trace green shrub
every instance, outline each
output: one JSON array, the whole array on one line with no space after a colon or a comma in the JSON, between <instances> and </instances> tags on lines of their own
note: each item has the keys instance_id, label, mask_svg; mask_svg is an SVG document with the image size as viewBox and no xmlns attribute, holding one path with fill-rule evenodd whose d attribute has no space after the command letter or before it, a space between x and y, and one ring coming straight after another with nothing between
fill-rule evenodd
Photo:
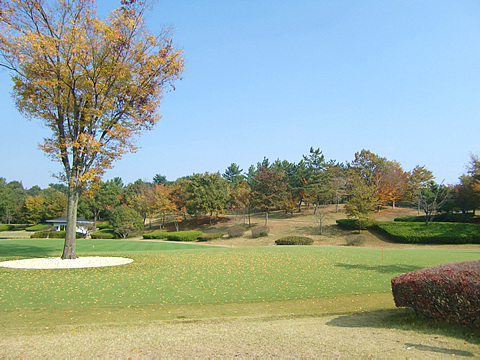
<instances>
[{"instance_id":1,"label":"green shrub","mask_svg":"<svg viewBox=\"0 0 480 360\"><path fill-rule=\"evenodd\" d=\"M143 234L143 238L146 239L165 239L166 237L167 232L156 231L154 232L152 232Z\"/></svg>"},{"instance_id":2,"label":"green shrub","mask_svg":"<svg viewBox=\"0 0 480 360\"><path fill-rule=\"evenodd\" d=\"M0 225L0 231L9 231L14 229L16 227L13 225L5 224L1 224L3 225Z\"/></svg>"},{"instance_id":3,"label":"green shrub","mask_svg":"<svg viewBox=\"0 0 480 360\"><path fill-rule=\"evenodd\" d=\"M105 223L96 223L96 226L98 230L111 229L110 224L107 222L103 222Z\"/></svg>"},{"instance_id":4,"label":"green shrub","mask_svg":"<svg viewBox=\"0 0 480 360\"><path fill-rule=\"evenodd\" d=\"M235 226L228 229L227 232L229 238L234 238L243 236L245 232L245 228L241 226Z\"/></svg>"},{"instance_id":5,"label":"green shrub","mask_svg":"<svg viewBox=\"0 0 480 360\"><path fill-rule=\"evenodd\" d=\"M210 234L204 234L198 238L198 241L207 241L217 239L223 237L224 234L222 233L212 233Z\"/></svg>"},{"instance_id":6,"label":"green shrub","mask_svg":"<svg viewBox=\"0 0 480 360\"><path fill-rule=\"evenodd\" d=\"M23 225L15 225L15 227L11 230L14 231L23 231L29 226Z\"/></svg>"},{"instance_id":7,"label":"green shrub","mask_svg":"<svg viewBox=\"0 0 480 360\"><path fill-rule=\"evenodd\" d=\"M353 235L348 235L346 238L346 245L349 246L361 246L365 244L365 237L361 235L355 234L351 234Z\"/></svg>"},{"instance_id":8,"label":"green shrub","mask_svg":"<svg viewBox=\"0 0 480 360\"><path fill-rule=\"evenodd\" d=\"M314 240L308 237L302 236L287 236L279 239L275 241L276 246L277 245L309 245L313 244Z\"/></svg>"},{"instance_id":9,"label":"green shrub","mask_svg":"<svg viewBox=\"0 0 480 360\"><path fill-rule=\"evenodd\" d=\"M435 267L427 268L400 275L391 280L392 291L396 307L409 307L414 309L417 314L422 314L428 317L455 322L472 327L480 328L480 260L440 265Z\"/></svg>"},{"instance_id":10,"label":"green shrub","mask_svg":"<svg viewBox=\"0 0 480 360\"><path fill-rule=\"evenodd\" d=\"M64 231L39 231L30 235L30 238L42 238L61 239L65 239L65 236L66 232ZM83 239L87 236L85 234L76 232L76 238L79 239Z\"/></svg>"},{"instance_id":11,"label":"green shrub","mask_svg":"<svg viewBox=\"0 0 480 360\"><path fill-rule=\"evenodd\" d=\"M98 231L94 233L91 234L91 238L94 239L114 239L117 237L113 230L109 229L105 229L105 230Z\"/></svg>"},{"instance_id":12,"label":"green shrub","mask_svg":"<svg viewBox=\"0 0 480 360\"><path fill-rule=\"evenodd\" d=\"M443 213L435 216L432 222L455 222L466 223L472 220L475 216L471 213ZM425 217L422 215L418 216L399 217L394 219L394 221L403 222L425 222Z\"/></svg>"},{"instance_id":13,"label":"green shrub","mask_svg":"<svg viewBox=\"0 0 480 360\"><path fill-rule=\"evenodd\" d=\"M359 225L359 219L338 219L340 220L336 220L338 226L344 229L349 230L359 230L360 226ZM361 223L361 230L365 230L374 227L376 221L368 219L366 220L361 220L360 225Z\"/></svg>"},{"instance_id":14,"label":"green shrub","mask_svg":"<svg viewBox=\"0 0 480 360\"><path fill-rule=\"evenodd\" d=\"M265 226L259 226L261 227L256 227L251 230L253 239L254 238L264 237L268 236L268 235L270 231L269 227Z\"/></svg>"},{"instance_id":15,"label":"green shrub","mask_svg":"<svg viewBox=\"0 0 480 360\"><path fill-rule=\"evenodd\" d=\"M425 222L425 220L424 216L408 216L404 217L399 217L394 219L394 221L401 222Z\"/></svg>"},{"instance_id":16,"label":"green shrub","mask_svg":"<svg viewBox=\"0 0 480 360\"><path fill-rule=\"evenodd\" d=\"M427 226L423 223L413 222L377 222L377 228L391 240L402 243L421 244L480 244L480 225L476 224L462 223L432 223Z\"/></svg>"},{"instance_id":17,"label":"green shrub","mask_svg":"<svg viewBox=\"0 0 480 360\"><path fill-rule=\"evenodd\" d=\"M112 229L117 229L124 225L131 225L135 230L139 230L143 229L144 224L143 223L143 219L141 215L137 211L132 208L123 206L117 208L112 212L109 223Z\"/></svg>"},{"instance_id":18,"label":"green shrub","mask_svg":"<svg viewBox=\"0 0 480 360\"><path fill-rule=\"evenodd\" d=\"M180 231L178 232L165 233L166 235L167 240L172 241L193 241L204 234L200 231Z\"/></svg>"}]
</instances>

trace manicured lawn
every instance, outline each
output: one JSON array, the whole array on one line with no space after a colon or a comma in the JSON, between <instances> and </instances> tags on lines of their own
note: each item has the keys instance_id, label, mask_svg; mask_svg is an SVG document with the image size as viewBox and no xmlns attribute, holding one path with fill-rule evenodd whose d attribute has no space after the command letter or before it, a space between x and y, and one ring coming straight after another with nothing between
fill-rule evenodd
<instances>
[{"instance_id":1,"label":"manicured lawn","mask_svg":"<svg viewBox=\"0 0 480 360\"><path fill-rule=\"evenodd\" d=\"M434 244L480 244L480 225L467 223L432 223L427 226L423 223L415 222L391 222L377 222L376 224L380 230L389 238L395 241L403 243Z\"/></svg>"},{"instance_id":2,"label":"manicured lawn","mask_svg":"<svg viewBox=\"0 0 480 360\"><path fill-rule=\"evenodd\" d=\"M88 254L93 255L99 255L99 253L105 253L151 251L155 252L169 250L196 249L203 249L207 248L205 245L143 241L105 240L92 240L78 239L76 243L77 245L77 255L80 256ZM0 240L0 261L14 259L32 257L38 257L61 256L64 243L64 239L20 239L16 240Z\"/></svg>"},{"instance_id":3,"label":"manicured lawn","mask_svg":"<svg viewBox=\"0 0 480 360\"><path fill-rule=\"evenodd\" d=\"M133 258L134 263L116 267L61 270L32 270L0 268L0 310L55 308L62 309L97 306L104 307L118 307L142 305L189 304L217 304L304 299L346 294L389 293L391 278L402 273L442 263L480 259L480 250L392 249L385 249L382 257L381 249L336 247L292 246L287 247L219 248L188 244L169 244L153 242L102 240L82 240L78 242L78 255L123 256ZM19 257L22 252L25 256L40 255L60 255L61 241L49 240L0 241L0 259L5 260Z\"/></svg>"}]
</instances>

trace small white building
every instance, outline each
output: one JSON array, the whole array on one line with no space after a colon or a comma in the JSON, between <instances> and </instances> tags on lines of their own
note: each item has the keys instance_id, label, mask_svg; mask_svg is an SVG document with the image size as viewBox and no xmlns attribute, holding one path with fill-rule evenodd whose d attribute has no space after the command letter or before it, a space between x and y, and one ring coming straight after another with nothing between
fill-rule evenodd
<instances>
[{"instance_id":1,"label":"small white building","mask_svg":"<svg viewBox=\"0 0 480 360\"><path fill-rule=\"evenodd\" d=\"M76 231L76 232L84 234L87 234L89 226L93 224L93 222L91 221L86 220L82 218L77 218ZM63 231L66 229L67 219L66 217L61 217L63 218L59 218L50 220L46 220L47 223L51 223L52 225L58 229L55 231Z\"/></svg>"}]
</instances>

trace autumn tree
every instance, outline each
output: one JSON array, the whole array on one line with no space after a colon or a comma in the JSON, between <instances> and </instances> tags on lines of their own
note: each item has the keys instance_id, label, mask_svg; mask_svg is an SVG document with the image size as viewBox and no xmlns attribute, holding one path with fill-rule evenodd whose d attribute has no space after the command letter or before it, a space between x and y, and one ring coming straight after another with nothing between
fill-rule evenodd
<instances>
[{"instance_id":1,"label":"autumn tree","mask_svg":"<svg viewBox=\"0 0 480 360\"><path fill-rule=\"evenodd\" d=\"M236 196L239 203L243 206L244 210L244 225L245 223L245 209L248 215L248 225L251 226L251 215L250 217L251 212L250 212L252 196L251 188L247 181L244 181L238 185L237 190Z\"/></svg>"},{"instance_id":2,"label":"autumn tree","mask_svg":"<svg viewBox=\"0 0 480 360\"><path fill-rule=\"evenodd\" d=\"M28 117L41 120L52 132L51 137L44 140L40 147L54 159L63 164L63 178L68 186L68 203L66 236L62 259L76 259L75 234L78 201L81 193L89 183L99 176L126 152L135 150L134 140L140 131L151 129L159 119L157 111L164 90L180 77L183 67L181 52L175 49L167 31L157 36L148 33L143 17L146 6L143 1L121 0L122 6L112 12L106 20L99 19L96 14L94 0L2 0L0 16L0 50L2 54L1 65L10 71L13 82L13 95L17 108Z\"/></svg>"},{"instance_id":3,"label":"autumn tree","mask_svg":"<svg viewBox=\"0 0 480 360\"><path fill-rule=\"evenodd\" d=\"M348 217L357 218L359 225L359 232L361 229L362 223L370 218L370 215L375 212L376 209L380 204L377 187L369 182L356 171L351 174L347 192L348 198L345 204L345 209Z\"/></svg>"},{"instance_id":4,"label":"autumn tree","mask_svg":"<svg viewBox=\"0 0 480 360\"><path fill-rule=\"evenodd\" d=\"M379 205L392 205L394 208L397 201L403 198L408 188L408 181L409 173L405 172L397 161L391 161L377 155L368 150L363 150L355 154L355 159L347 166L363 179L366 184L376 187L379 201Z\"/></svg>"},{"instance_id":5,"label":"autumn tree","mask_svg":"<svg viewBox=\"0 0 480 360\"><path fill-rule=\"evenodd\" d=\"M20 213L23 220L29 223L37 224L44 220L45 220L45 195L37 195L35 196L27 196L24 201L24 203L20 209Z\"/></svg>"},{"instance_id":6,"label":"autumn tree","mask_svg":"<svg viewBox=\"0 0 480 360\"><path fill-rule=\"evenodd\" d=\"M269 211L281 205L282 202L285 197L287 187L283 179L283 174L275 169L263 166L259 166L254 177L251 180L252 201L253 205L261 208L265 213L265 226L269 225L268 224Z\"/></svg>"},{"instance_id":7,"label":"autumn tree","mask_svg":"<svg viewBox=\"0 0 480 360\"><path fill-rule=\"evenodd\" d=\"M175 211L176 208L174 203L171 198L171 192L172 188L169 188L163 184L157 184L155 183L151 193L151 197L149 203L149 213L152 215L159 215L162 219L162 225L165 225L165 219L167 215Z\"/></svg>"},{"instance_id":8,"label":"autumn tree","mask_svg":"<svg viewBox=\"0 0 480 360\"><path fill-rule=\"evenodd\" d=\"M346 195L347 177L347 170L343 163L333 163L328 164L327 173L329 184L328 190L329 196L333 203L335 203L335 212L338 212L338 208L340 203Z\"/></svg>"},{"instance_id":9,"label":"autumn tree","mask_svg":"<svg viewBox=\"0 0 480 360\"><path fill-rule=\"evenodd\" d=\"M453 188L454 201L457 208L459 208L462 212L466 212L472 210L474 215L476 210L480 205L480 161L479 157L473 154L470 154L470 162L467 166L467 173L461 175L459 179L461 181Z\"/></svg>"},{"instance_id":10,"label":"autumn tree","mask_svg":"<svg viewBox=\"0 0 480 360\"><path fill-rule=\"evenodd\" d=\"M475 210L480 204L479 193L476 192L475 189L476 182L474 178L464 174L459 179L460 182L453 189L453 194L454 198L455 206L459 209L464 213L472 210L475 216Z\"/></svg>"},{"instance_id":11,"label":"autumn tree","mask_svg":"<svg viewBox=\"0 0 480 360\"><path fill-rule=\"evenodd\" d=\"M145 225L147 216L150 214L150 200L152 196L152 184L145 182L139 179L132 183L127 185L124 190L124 200L126 204L134 209L142 216L144 225Z\"/></svg>"},{"instance_id":12,"label":"autumn tree","mask_svg":"<svg viewBox=\"0 0 480 360\"><path fill-rule=\"evenodd\" d=\"M188 194L187 191L188 183L189 185L188 179L184 178L179 178L181 179L177 179L172 187L169 191L171 200L174 206L173 213L173 219L176 231L179 231L179 223L185 218L186 212L186 206Z\"/></svg>"},{"instance_id":13,"label":"autumn tree","mask_svg":"<svg viewBox=\"0 0 480 360\"><path fill-rule=\"evenodd\" d=\"M406 191L404 195L404 199L412 204L417 203L419 204L418 199L422 188L427 187L430 182L434 179L433 173L424 166L417 166L407 174L407 186ZM419 210L420 213L420 207Z\"/></svg>"},{"instance_id":14,"label":"autumn tree","mask_svg":"<svg viewBox=\"0 0 480 360\"><path fill-rule=\"evenodd\" d=\"M354 169L359 176L364 179L365 182L370 185L376 185L378 180L378 176L383 172L387 159L379 156L368 150L363 149L359 152L355 153L355 159L347 165L350 169Z\"/></svg>"},{"instance_id":15,"label":"autumn tree","mask_svg":"<svg viewBox=\"0 0 480 360\"><path fill-rule=\"evenodd\" d=\"M408 182L408 173L405 172L397 161L385 161L382 168L377 175L375 182L377 186L380 200L382 205L391 204L393 208L395 208L396 202L402 198L407 190Z\"/></svg>"},{"instance_id":16,"label":"autumn tree","mask_svg":"<svg viewBox=\"0 0 480 360\"><path fill-rule=\"evenodd\" d=\"M56 191L52 193L45 192L47 193L44 195L45 215L45 219L52 219L61 217L65 216L67 207L68 200L66 195L60 191Z\"/></svg>"}]
</instances>

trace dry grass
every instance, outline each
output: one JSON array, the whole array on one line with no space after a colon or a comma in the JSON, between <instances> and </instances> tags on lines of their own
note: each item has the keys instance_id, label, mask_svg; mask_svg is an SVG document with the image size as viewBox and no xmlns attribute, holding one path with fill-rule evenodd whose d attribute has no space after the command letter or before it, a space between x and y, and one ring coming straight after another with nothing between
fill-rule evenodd
<instances>
[{"instance_id":1,"label":"dry grass","mask_svg":"<svg viewBox=\"0 0 480 360\"><path fill-rule=\"evenodd\" d=\"M427 328L417 331L414 324L403 326L393 319L400 317L409 317L408 311L393 309L393 302L389 294L370 294L329 297L318 299L256 303L167 306L161 307L127 307L113 311L107 308L62 313L54 309L43 309L45 323L53 316L63 319L60 325L30 324L28 320L35 314L22 311L23 324L13 325L16 319L3 319L0 341L0 358L209 358L213 357L274 358L438 358L465 357L478 358L480 354L479 342L466 340L460 336L451 336L441 329ZM17 313L8 314L13 317L19 317Z\"/></svg>"},{"instance_id":2,"label":"dry grass","mask_svg":"<svg viewBox=\"0 0 480 360\"><path fill-rule=\"evenodd\" d=\"M313 214L313 208L305 209L300 213L294 213L293 216L285 215L281 212L273 212L270 217L268 225L270 229L269 237L252 238L250 231L246 231L243 237L231 239L225 237L209 241L207 244L232 247L273 246L278 238L291 235L303 235L314 239L314 246L345 246L347 236L357 232L340 229L336 224L336 220L346 218L343 205L340 205L339 211L335 213L335 205L328 205L326 213L326 217L323 224L323 234L320 236L320 229ZM416 245L401 244L390 241L377 232L361 231L366 240L364 247L377 248L414 248ZM230 226L248 224L248 219L244 219L242 215L229 215L224 217L219 224L203 226L202 231L211 233L216 232L225 232ZM385 208L373 215L374 220L389 221L398 217L419 215L417 210L405 208ZM434 245L422 247L426 248L463 248L480 249L480 245ZM251 224L255 226L263 226L265 222L264 214L256 214L251 216Z\"/></svg>"},{"instance_id":3,"label":"dry grass","mask_svg":"<svg viewBox=\"0 0 480 360\"><path fill-rule=\"evenodd\" d=\"M6 334L0 337L0 358L7 358L171 358L224 358L228 357L253 358L412 358L438 359L456 357L480 358L480 346L462 338L449 336L434 330L417 332L415 328L390 327L386 324L402 310L381 310L362 313L321 316L299 316L295 314L267 317L238 316L219 319L211 318L197 321L171 320L157 320L102 324L70 325L57 328L46 328L22 335Z\"/></svg>"}]
</instances>

